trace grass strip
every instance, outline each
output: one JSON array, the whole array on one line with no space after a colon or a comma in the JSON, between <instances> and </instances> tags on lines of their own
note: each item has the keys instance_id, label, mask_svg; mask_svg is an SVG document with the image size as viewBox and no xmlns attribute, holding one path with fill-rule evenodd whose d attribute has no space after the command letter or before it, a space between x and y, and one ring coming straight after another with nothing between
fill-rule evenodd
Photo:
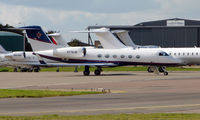
<instances>
[{"instance_id":1,"label":"grass strip","mask_svg":"<svg viewBox=\"0 0 200 120\"><path fill-rule=\"evenodd\" d=\"M200 118L200 114L191 114L167 113L154 113L152 114L115 114L117 115L112 114L96 115L90 115L72 116L66 116L52 115L34 116L0 116L0 120L199 120Z\"/></svg>"},{"instance_id":2,"label":"grass strip","mask_svg":"<svg viewBox=\"0 0 200 120\"><path fill-rule=\"evenodd\" d=\"M63 96L67 96L80 95L95 94L101 94L104 92L90 91L60 91L44 90L23 90L7 89L0 89L0 98L35 98L48 97Z\"/></svg>"}]
</instances>

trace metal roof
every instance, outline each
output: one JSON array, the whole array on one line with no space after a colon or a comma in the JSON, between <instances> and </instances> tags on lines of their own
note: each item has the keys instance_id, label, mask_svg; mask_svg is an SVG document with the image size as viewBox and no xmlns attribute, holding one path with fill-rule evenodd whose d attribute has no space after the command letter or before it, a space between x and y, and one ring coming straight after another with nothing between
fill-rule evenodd
<instances>
[{"instance_id":1,"label":"metal roof","mask_svg":"<svg viewBox=\"0 0 200 120\"><path fill-rule=\"evenodd\" d=\"M184 28L188 27L189 28L193 28L200 27L200 21L194 20L185 19L177 18L173 18L171 19L167 19L154 21L142 22L138 24L134 25L102 25L88 26L87 30L88 29L95 29L104 27L114 29L120 29L118 28L125 29L141 28L177 28L177 27L179 28L184 27ZM168 21L169 20L184 20L185 22L185 26L166 26L166 21Z\"/></svg>"},{"instance_id":2,"label":"metal roof","mask_svg":"<svg viewBox=\"0 0 200 120\"><path fill-rule=\"evenodd\" d=\"M22 36L22 35L11 32L4 31L0 31L0 36Z\"/></svg>"}]
</instances>

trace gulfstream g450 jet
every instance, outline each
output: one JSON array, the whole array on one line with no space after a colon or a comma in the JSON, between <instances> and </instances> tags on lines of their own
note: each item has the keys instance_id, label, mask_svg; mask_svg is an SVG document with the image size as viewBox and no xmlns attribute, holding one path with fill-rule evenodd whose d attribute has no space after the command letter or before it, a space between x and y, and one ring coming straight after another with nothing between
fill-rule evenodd
<instances>
[{"instance_id":1,"label":"gulfstream g450 jet","mask_svg":"<svg viewBox=\"0 0 200 120\"><path fill-rule=\"evenodd\" d=\"M43 31L40 26L25 26L27 27L23 27L20 29L25 29L28 38L34 51L34 54L40 58L41 65L42 64L48 66L65 66L69 65L80 66L85 66L85 69L83 73L85 75L89 75L90 73L89 67L91 66L95 66L98 68L94 71L95 75L100 75L103 67L128 66L126 65L145 65L168 66L172 66L179 65L180 61L170 56L165 52L161 50L155 49L157 50L138 49L134 49L131 47L127 47L124 45L119 45L123 48L118 48L114 47L119 44L116 39L117 39L111 32L106 29L100 29L92 32L94 32L98 36L105 42L107 41L105 40L113 41L111 49L98 49L91 47L61 47L56 44L48 38L46 34ZM45 61L48 60L54 61L54 63L49 63ZM167 71L164 71L164 74L167 75ZM57 62L62 62L62 64L58 64ZM42 49L46 49L47 50L42 50Z\"/></svg>"}]
</instances>

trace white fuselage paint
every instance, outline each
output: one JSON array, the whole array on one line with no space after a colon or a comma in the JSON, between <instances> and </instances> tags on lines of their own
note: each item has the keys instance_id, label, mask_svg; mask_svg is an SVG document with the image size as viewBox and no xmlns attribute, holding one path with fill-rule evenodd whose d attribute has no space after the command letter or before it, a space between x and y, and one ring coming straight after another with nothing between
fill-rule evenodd
<instances>
[{"instance_id":1,"label":"white fuselage paint","mask_svg":"<svg viewBox=\"0 0 200 120\"><path fill-rule=\"evenodd\" d=\"M159 50L163 51L167 53L171 56L176 59L179 59L180 60L182 64L187 65L196 65L200 64L200 48L142 48L140 49L155 50Z\"/></svg>"},{"instance_id":2,"label":"white fuselage paint","mask_svg":"<svg viewBox=\"0 0 200 120\"><path fill-rule=\"evenodd\" d=\"M101 62L118 63L116 62L122 63L132 64L147 64L145 65L158 64L180 64L180 61L170 56L159 56L159 53L163 51L157 49L153 50L141 49L125 48L121 49L102 49L88 48L90 49L86 49L86 56L74 57L69 54L68 56L67 54L64 56L55 56L53 50L39 51L35 53L38 53L40 55L45 55L41 57L47 58L45 56L60 58L67 61L65 62L67 62L71 60L71 62L75 61L76 62ZM68 48L66 48L66 53L68 52ZM64 49L63 47L62 49ZM76 54L75 52L74 54Z\"/></svg>"}]
</instances>

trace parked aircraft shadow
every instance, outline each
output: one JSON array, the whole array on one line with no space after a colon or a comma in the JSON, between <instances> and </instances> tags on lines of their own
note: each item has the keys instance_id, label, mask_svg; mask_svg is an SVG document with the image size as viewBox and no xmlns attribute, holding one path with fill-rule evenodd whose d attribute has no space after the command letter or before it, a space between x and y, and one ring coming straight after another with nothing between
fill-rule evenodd
<instances>
[{"instance_id":1,"label":"parked aircraft shadow","mask_svg":"<svg viewBox=\"0 0 200 120\"><path fill-rule=\"evenodd\" d=\"M106 74L104 73L102 74L97 76L93 74L88 75L90 76L78 75L71 75L71 77L75 77L79 76L88 77L93 76L94 78L94 76L98 77L105 76L135 76L137 74L127 73L114 73L108 74L110 73ZM69 76L68 75L68 77L69 77Z\"/></svg>"},{"instance_id":2,"label":"parked aircraft shadow","mask_svg":"<svg viewBox=\"0 0 200 120\"><path fill-rule=\"evenodd\" d=\"M99 76L135 76L137 74L125 73L113 73L111 74L103 74ZM93 76L95 76L94 74Z\"/></svg>"}]
</instances>

